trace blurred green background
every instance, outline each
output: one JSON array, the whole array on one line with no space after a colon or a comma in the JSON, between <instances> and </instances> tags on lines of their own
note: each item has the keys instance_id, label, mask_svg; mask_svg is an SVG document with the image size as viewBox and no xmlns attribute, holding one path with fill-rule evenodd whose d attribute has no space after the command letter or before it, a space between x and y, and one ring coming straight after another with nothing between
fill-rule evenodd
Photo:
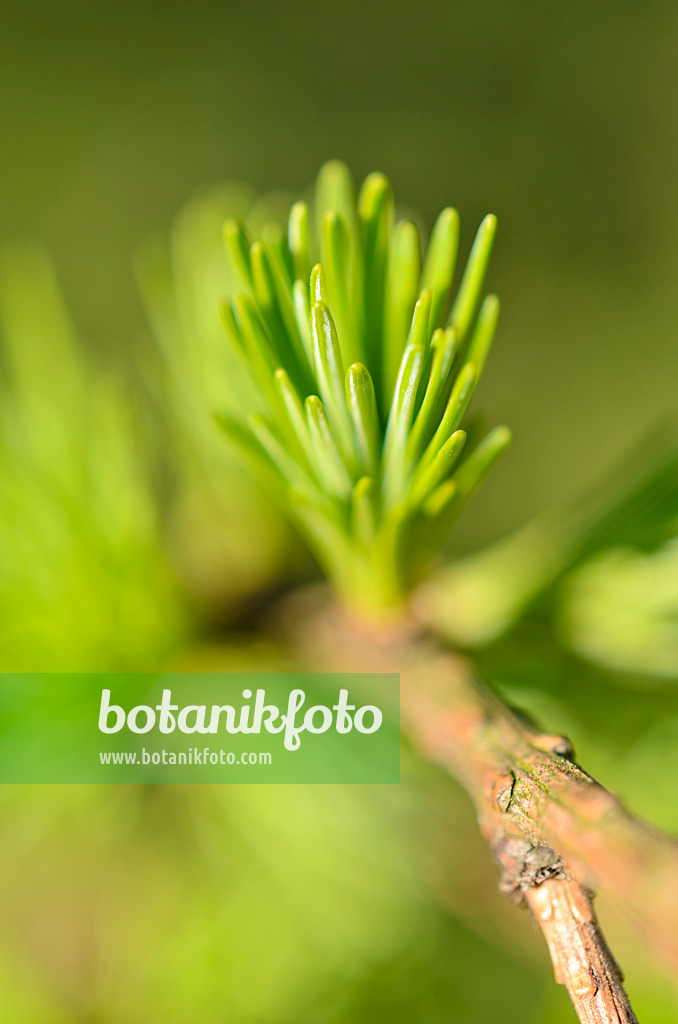
<instances>
[{"instance_id":1,"label":"blurred green background","mask_svg":"<svg viewBox=\"0 0 678 1024\"><path fill-rule=\"evenodd\" d=\"M464 556L584 488L659 419L675 414L677 289L678 11L669 2L412 4L181 4L4 3L0 36L0 242L1 369L0 406L0 666L3 670L289 666L290 654L265 625L270 598L313 573L307 554L233 464L205 414L209 402L228 401L230 367L222 350L215 305L226 283L214 227L231 211L260 223L284 197L251 208L257 194L304 191L325 159L342 156L358 178L377 168L391 176L399 203L428 223L450 202L461 211L463 252L485 212L497 213L500 228L488 285L502 297L502 323L480 394L487 419L514 427L514 447L454 534L452 551ZM132 1024L149 1021L250 1024L394 1022L566 1022L574 1017L529 920L495 894L495 875L462 792L405 750L400 788L278 787L119 789L5 787L2 797L0 1019L33 1024ZM678 568L665 549L658 564L628 551L582 569L552 601L478 656L490 678L554 729L568 731L585 766L657 824L678 832L674 792L678 763ZM642 1021L664 1023L678 1010L678 993L614 908L601 900L602 916ZM609 638L609 619L620 622L619 561L639 641L627 658Z\"/></svg>"}]
</instances>

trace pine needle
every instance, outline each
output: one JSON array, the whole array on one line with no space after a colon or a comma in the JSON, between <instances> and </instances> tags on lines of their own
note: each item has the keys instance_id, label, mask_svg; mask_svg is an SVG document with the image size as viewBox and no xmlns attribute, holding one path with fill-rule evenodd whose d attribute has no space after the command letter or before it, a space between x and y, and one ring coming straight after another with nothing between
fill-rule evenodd
<instances>
[{"instance_id":1,"label":"pine needle","mask_svg":"<svg viewBox=\"0 0 678 1024\"><path fill-rule=\"evenodd\" d=\"M251 244L243 227L232 220L224 228L225 247L242 290L222 307L226 337L248 369L260 398L261 412L239 423L222 419L222 425L255 473L277 481L279 502L297 522L345 602L376 614L404 600L409 586L444 539L447 528L509 443L507 428L496 428L474 449L461 425L489 351L500 311L497 298L482 294L497 221L486 216L477 234L454 303L451 296L459 236L459 215L450 206L439 215L425 254L414 222L401 221L394 227L393 189L384 174L369 175L356 198L347 167L335 160L320 169L312 207L301 201L291 207L287 227L271 224Z\"/></svg>"}]
</instances>

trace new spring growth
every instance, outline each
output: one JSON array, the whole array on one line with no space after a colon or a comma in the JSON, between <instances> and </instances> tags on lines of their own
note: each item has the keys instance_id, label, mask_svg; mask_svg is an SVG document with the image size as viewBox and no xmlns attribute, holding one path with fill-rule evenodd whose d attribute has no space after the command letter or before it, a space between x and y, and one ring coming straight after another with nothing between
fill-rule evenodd
<instances>
[{"instance_id":1,"label":"new spring growth","mask_svg":"<svg viewBox=\"0 0 678 1024\"><path fill-rule=\"evenodd\" d=\"M392 187L384 174L369 175L356 198L348 168L334 160L320 169L313 203L297 202L291 209L287 230L271 224L257 240L249 239L245 225L228 222L223 236L241 292L222 307L225 330L259 396L258 408L237 418L217 417L257 476L301 528L333 584L347 603L366 612L398 606L442 545L452 522L508 445L508 428L497 427L480 440L466 417L495 332L500 305L495 295L482 296L497 220L489 214L481 224L455 291L459 217L451 207L440 213L425 251L415 222L395 219Z\"/></svg>"},{"instance_id":2,"label":"new spring growth","mask_svg":"<svg viewBox=\"0 0 678 1024\"><path fill-rule=\"evenodd\" d=\"M339 689L337 704L331 705L314 705L304 709L306 695L303 689L294 689L290 692L286 709L283 713L277 705L266 704L266 690L257 688L253 706L246 702L237 708L233 705L188 705L181 707L172 703L171 689L164 689L161 703L155 706L137 705L126 712L122 706L111 702L111 689L103 689L98 722L100 732L109 734L119 732L125 727L135 734L144 734L156 730L167 735L177 730L186 734L213 734L223 731L230 734L259 734L264 730L272 734L282 733L285 748L292 751L300 748L301 733L322 734L333 728L340 734L349 734L353 729L364 734L377 733L384 719L381 710L375 705L357 706L349 703L348 689ZM242 694L247 702L253 697L251 689L245 689Z\"/></svg>"}]
</instances>

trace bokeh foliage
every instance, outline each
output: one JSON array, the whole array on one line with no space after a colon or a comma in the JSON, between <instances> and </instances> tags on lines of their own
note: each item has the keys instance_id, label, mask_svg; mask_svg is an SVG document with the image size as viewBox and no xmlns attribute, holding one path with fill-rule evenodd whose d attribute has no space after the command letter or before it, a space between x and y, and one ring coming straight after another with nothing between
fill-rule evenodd
<instances>
[{"instance_id":1,"label":"bokeh foliage","mask_svg":"<svg viewBox=\"0 0 678 1024\"><path fill-rule=\"evenodd\" d=\"M160 511L152 488L149 463L137 445L143 426L141 414L123 380L90 369L84 351L76 341L50 265L41 250L24 246L7 249L0 255L0 329L2 337L3 386L0 397L0 519L3 527L0 560L0 659L6 671L25 669L29 664L44 670L85 670L99 664L122 668L156 664L183 636L182 615L173 576L163 552L159 527Z\"/></svg>"},{"instance_id":2,"label":"bokeh foliage","mask_svg":"<svg viewBox=\"0 0 678 1024\"><path fill-rule=\"evenodd\" d=\"M263 227L254 191L201 187L224 178L252 181L260 194L284 184L294 197L328 156L343 155L359 175L382 167L424 231L450 202L471 226L492 208L503 226L489 285L504 298L502 330L484 382L484 406L492 420L511 423L518 443L455 536L454 555L465 555L527 521L538 511L570 501L659 414L675 407L676 126L672 87L678 33L672 4L450 4L295 4L295 14L267 3L94 7L77 2L57 8L5 4L1 44L2 238L37 237L52 252L82 338L75 342L44 258L16 248L3 261L3 439L2 593L1 668L75 667L266 667L289 658L241 610L313 570L266 500L247 486L203 414L203 399L222 386L221 324L210 306L227 271L217 227L228 212ZM452 784L408 755L398 792L331 789L200 791L7 790L3 794L1 992L5 1016L32 1024L173 1020L361 1023L365 1020L567 1022L572 1013L525 918L494 896L494 876L464 798ZM646 552L628 546L599 552L477 656L489 677L553 728L571 733L583 763L652 820L674 830L677 722L672 549ZM602 913L642 1020L662 1024L676 1013L676 994L611 907ZM141 302L131 272L141 240L163 235L185 197L200 185L200 194L175 224L172 240L144 247ZM20 389L12 366L12 342L28 374ZM162 356L150 342L147 309L164 346ZM614 639L621 621L628 654Z\"/></svg>"}]
</instances>

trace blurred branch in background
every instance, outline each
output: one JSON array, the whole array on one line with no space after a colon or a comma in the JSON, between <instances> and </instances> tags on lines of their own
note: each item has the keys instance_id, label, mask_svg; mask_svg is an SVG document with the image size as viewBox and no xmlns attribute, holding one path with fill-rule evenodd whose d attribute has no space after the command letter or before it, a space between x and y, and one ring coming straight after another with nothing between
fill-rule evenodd
<instances>
[{"instance_id":1,"label":"blurred branch in background","mask_svg":"<svg viewBox=\"0 0 678 1024\"><path fill-rule=\"evenodd\" d=\"M417 600L422 614L443 634L464 648L478 648L492 643L512 629L536 604L552 603L562 638L585 656L620 669L678 676L678 652L675 625L678 597L675 538L678 533L678 437L667 426L644 441L633 454L570 508L555 509L490 547L445 567L422 587Z\"/></svg>"}]
</instances>

